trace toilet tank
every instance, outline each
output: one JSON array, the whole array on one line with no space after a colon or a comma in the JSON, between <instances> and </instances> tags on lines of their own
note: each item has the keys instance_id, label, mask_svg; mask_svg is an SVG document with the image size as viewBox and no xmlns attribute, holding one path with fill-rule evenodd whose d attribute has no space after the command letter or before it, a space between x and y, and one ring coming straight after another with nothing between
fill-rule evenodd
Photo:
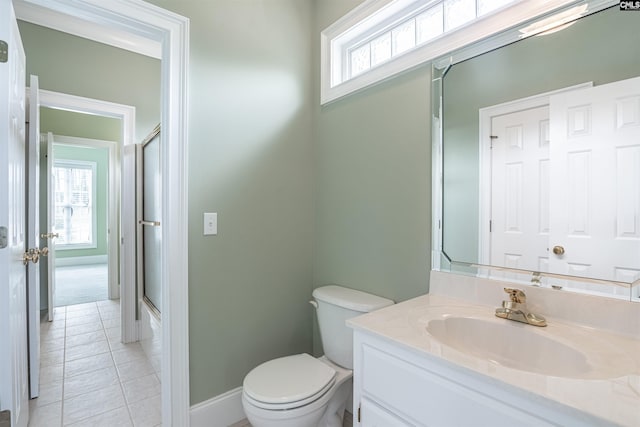
<instances>
[{"instance_id":1,"label":"toilet tank","mask_svg":"<svg viewBox=\"0 0 640 427\"><path fill-rule=\"evenodd\" d=\"M345 368L353 369L353 330L346 325L346 320L393 304L395 303L391 300L367 293L335 285L328 285L314 289L312 294L317 304L316 310L322 343L326 357L333 362Z\"/></svg>"}]
</instances>

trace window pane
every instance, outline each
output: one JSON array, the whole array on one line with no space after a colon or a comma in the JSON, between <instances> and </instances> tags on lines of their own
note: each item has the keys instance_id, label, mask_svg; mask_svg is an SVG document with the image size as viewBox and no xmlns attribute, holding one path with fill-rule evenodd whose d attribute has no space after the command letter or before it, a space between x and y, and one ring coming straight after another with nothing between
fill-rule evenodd
<instances>
[{"instance_id":1,"label":"window pane","mask_svg":"<svg viewBox=\"0 0 640 427\"><path fill-rule=\"evenodd\" d=\"M395 56L412 48L415 46L415 20L411 18L411 20L400 25L392 30L392 55Z\"/></svg>"},{"instance_id":2,"label":"window pane","mask_svg":"<svg viewBox=\"0 0 640 427\"><path fill-rule=\"evenodd\" d=\"M462 25L474 19L476 15L475 4L475 0L444 0L444 11L445 31L449 31Z\"/></svg>"},{"instance_id":3,"label":"window pane","mask_svg":"<svg viewBox=\"0 0 640 427\"><path fill-rule=\"evenodd\" d=\"M443 30L443 7L441 3L431 8L416 17L416 44L421 44L442 34Z\"/></svg>"},{"instance_id":4,"label":"window pane","mask_svg":"<svg viewBox=\"0 0 640 427\"><path fill-rule=\"evenodd\" d=\"M391 34L392 33L388 32L383 35L379 37L371 42L371 65L374 66L379 64L391 58Z\"/></svg>"},{"instance_id":5,"label":"window pane","mask_svg":"<svg viewBox=\"0 0 640 427\"><path fill-rule=\"evenodd\" d=\"M93 244L93 204L93 171L92 167L72 166L56 166L53 171L54 187L55 214L54 223L54 232L59 233L58 244Z\"/></svg>"},{"instance_id":6,"label":"window pane","mask_svg":"<svg viewBox=\"0 0 640 427\"><path fill-rule=\"evenodd\" d=\"M480 16L497 9L505 5L513 2L515 0L478 0L478 16Z\"/></svg>"},{"instance_id":7,"label":"window pane","mask_svg":"<svg viewBox=\"0 0 640 427\"><path fill-rule=\"evenodd\" d=\"M350 69L352 77L357 75L369 69L371 65L370 50L370 44L368 43L350 52Z\"/></svg>"}]
</instances>

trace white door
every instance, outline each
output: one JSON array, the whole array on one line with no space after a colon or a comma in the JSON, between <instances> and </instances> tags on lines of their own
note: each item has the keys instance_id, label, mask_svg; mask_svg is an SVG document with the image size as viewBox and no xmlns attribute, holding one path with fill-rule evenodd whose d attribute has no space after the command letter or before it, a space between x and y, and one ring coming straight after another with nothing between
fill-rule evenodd
<instances>
[{"instance_id":1,"label":"white door","mask_svg":"<svg viewBox=\"0 0 640 427\"><path fill-rule=\"evenodd\" d=\"M48 320L53 322L55 311L55 238L59 236L53 233L55 217L55 198L54 189L53 168L54 157L53 156L53 135L50 131L46 137L47 168L46 170L47 182L46 186L47 196L47 232L45 237L47 238L49 251L47 266L48 313Z\"/></svg>"},{"instance_id":2,"label":"white door","mask_svg":"<svg viewBox=\"0 0 640 427\"><path fill-rule=\"evenodd\" d=\"M28 196L27 201L27 248L32 249L38 249L40 245L39 216L39 181L40 157L39 90L38 77L30 75L30 89L28 101L28 136L27 159L27 184L26 191ZM39 394L40 331L40 263L28 263L27 275L28 297L29 360L29 370L30 398L36 398Z\"/></svg>"},{"instance_id":3,"label":"white door","mask_svg":"<svg viewBox=\"0 0 640 427\"><path fill-rule=\"evenodd\" d=\"M0 48L0 124L0 343L0 410L11 410L11 425L22 427L28 424L28 379L26 270L21 259L25 250L25 110L25 57L11 0L0 0Z\"/></svg>"},{"instance_id":4,"label":"white door","mask_svg":"<svg viewBox=\"0 0 640 427\"><path fill-rule=\"evenodd\" d=\"M572 275L593 277L628 282L638 278L640 271L640 77L552 96L550 106L552 148L551 153L551 209L553 213L551 222L550 249L557 247L558 254L550 253L550 266L554 271Z\"/></svg>"},{"instance_id":5,"label":"white door","mask_svg":"<svg viewBox=\"0 0 640 427\"><path fill-rule=\"evenodd\" d=\"M491 189L491 255L490 264L537 271L547 271L547 255L549 224L549 198L548 194L549 166L549 106L544 106L494 117L491 122L491 160L492 164Z\"/></svg>"}]
</instances>

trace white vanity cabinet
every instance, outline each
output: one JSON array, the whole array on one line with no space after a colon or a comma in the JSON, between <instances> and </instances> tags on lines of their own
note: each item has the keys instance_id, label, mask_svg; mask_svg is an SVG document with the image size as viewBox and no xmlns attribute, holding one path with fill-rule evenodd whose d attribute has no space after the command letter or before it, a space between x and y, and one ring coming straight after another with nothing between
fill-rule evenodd
<instances>
[{"instance_id":1,"label":"white vanity cabinet","mask_svg":"<svg viewBox=\"0 0 640 427\"><path fill-rule=\"evenodd\" d=\"M429 354L425 354L371 333L355 328L354 336L354 426L370 427L417 426L504 426L508 427L521 426L592 426L613 425L602 420L491 378L458 366Z\"/></svg>"}]
</instances>

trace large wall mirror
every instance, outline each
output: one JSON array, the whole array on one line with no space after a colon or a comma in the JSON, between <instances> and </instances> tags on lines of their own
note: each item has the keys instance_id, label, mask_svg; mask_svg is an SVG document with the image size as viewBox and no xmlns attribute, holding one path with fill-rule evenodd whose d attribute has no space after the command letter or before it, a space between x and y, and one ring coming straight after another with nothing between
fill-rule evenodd
<instances>
[{"instance_id":1,"label":"large wall mirror","mask_svg":"<svg viewBox=\"0 0 640 427\"><path fill-rule=\"evenodd\" d=\"M561 26L546 25L543 32L531 36L530 29L541 28L540 24L530 23L434 62L434 137L435 169L440 175L437 201L439 262L442 267L470 273L621 298L639 300L640 264L640 30L640 13L621 11L615 2L579 2L561 12Z\"/></svg>"}]
</instances>

